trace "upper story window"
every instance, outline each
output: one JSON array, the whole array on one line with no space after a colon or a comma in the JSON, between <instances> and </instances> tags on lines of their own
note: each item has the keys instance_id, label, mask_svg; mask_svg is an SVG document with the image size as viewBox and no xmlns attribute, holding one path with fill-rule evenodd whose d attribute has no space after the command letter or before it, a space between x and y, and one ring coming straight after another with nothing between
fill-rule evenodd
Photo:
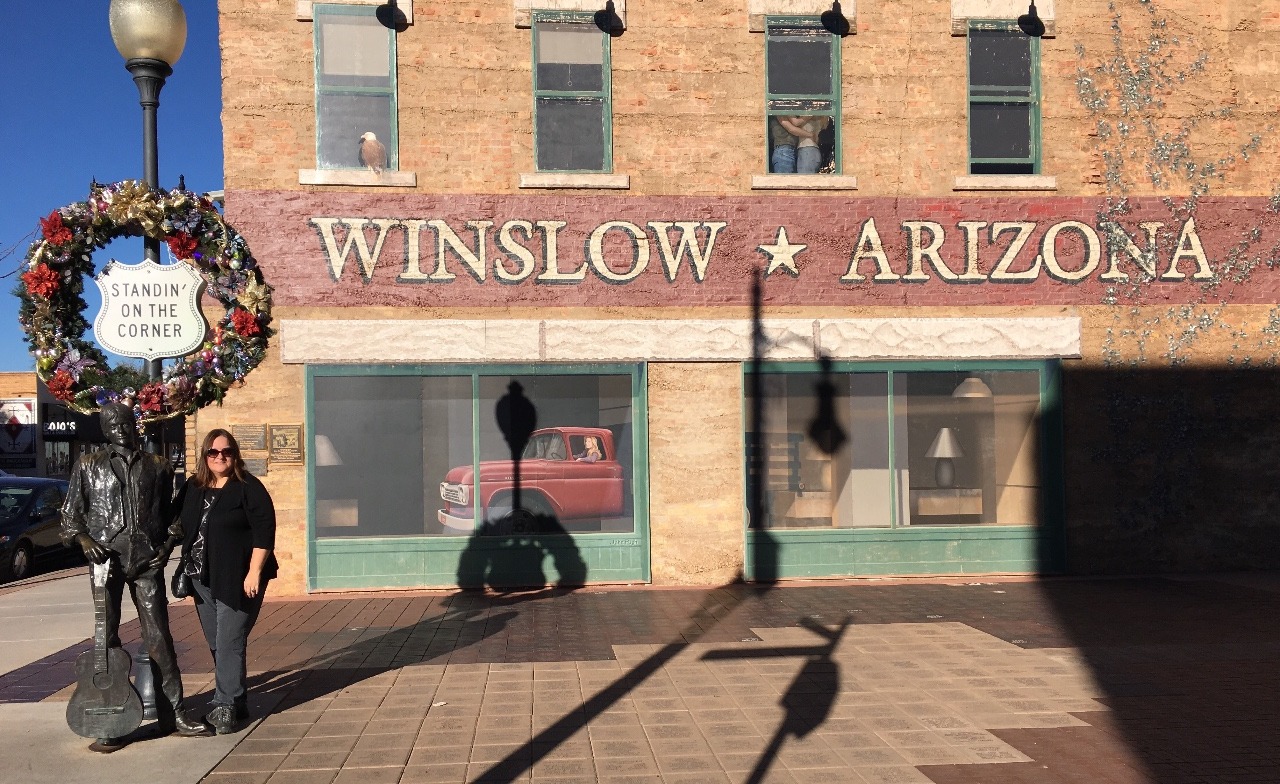
<instances>
[{"instance_id":1,"label":"upper story window","mask_svg":"<svg viewBox=\"0 0 1280 784\"><path fill-rule=\"evenodd\" d=\"M595 23L591 14L537 12L533 18L533 29L535 156L537 170L541 172L608 172L612 171L611 104L609 37Z\"/></svg>"},{"instance_id":2,"label":"upper story window","mask_svg":"<svg viewBox=\"0 0 1280 784\"><path fill-rule=\"evenodd\" d=\"M839 38L824 27L819 19L806 17L768 17L766 24L766 145L770 172L777 174L840 173L840 61Z\"/></svg>"},{"instance_id":3,"label":"upper story window","mask_svg":"<svg viewBox=\"0 0 1280 784\"><path fill-rule=\"evenodd\" d=\"M378 20L375 5L315 4L314 10L316 89L317 169L365 169L378 173L398 169L395 31Z\"/></svg>"},{"instance_id":4,"label":"upper story window","mask_svg":"<svg viewBox=\"0 0 1280 784\"><path fill-rule=\"evenodd\" d=\"M1014 21L970 21L968 32L969 165L970 174L1038 174L1040 169L1040 126L1039 39L1022 32Z\"/></svg>"}]
</instances>

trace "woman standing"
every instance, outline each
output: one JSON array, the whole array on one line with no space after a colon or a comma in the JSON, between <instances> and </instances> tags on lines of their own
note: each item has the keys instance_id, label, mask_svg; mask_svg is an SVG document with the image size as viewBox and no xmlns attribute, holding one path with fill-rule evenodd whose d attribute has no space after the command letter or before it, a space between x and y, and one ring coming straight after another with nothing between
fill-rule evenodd
<instances>
[{"instance_id":1,"label":"woman standing","mask_svg":"<svg viewBox=\"0 0 1280 784\"><path fill-rule=\"evenodd\" d=\"M215 664L215 705L206 718L218 734L231 734L248 715L246 655L247 639L260 611L267 582L278 574L274 555L275 513L272 499L259 479L246 472L235 437L224 429L214 429L204 438L199 466L181 491L179 524L183 538L182 567L192 578L198 616Z\"/></svg>"}]
</instances>

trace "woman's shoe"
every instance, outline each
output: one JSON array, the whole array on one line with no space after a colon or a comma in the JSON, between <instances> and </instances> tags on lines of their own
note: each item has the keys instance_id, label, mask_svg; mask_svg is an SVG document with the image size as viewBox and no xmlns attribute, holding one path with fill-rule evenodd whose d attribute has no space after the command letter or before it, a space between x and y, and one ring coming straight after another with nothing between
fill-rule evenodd
<instances>
[{"instance_id":1,"label":"woman's shoe","mask_svg":"<svg viewBox=\"0 0 1280 784\"><path fill-rule=\"evenodd\" d=\"M218 735L233 734L238 729L239 723L236 710L231 706L220 705L214 708L206 717L206 721L213 726L214 730Z\"/></svg>"}]
</instances>

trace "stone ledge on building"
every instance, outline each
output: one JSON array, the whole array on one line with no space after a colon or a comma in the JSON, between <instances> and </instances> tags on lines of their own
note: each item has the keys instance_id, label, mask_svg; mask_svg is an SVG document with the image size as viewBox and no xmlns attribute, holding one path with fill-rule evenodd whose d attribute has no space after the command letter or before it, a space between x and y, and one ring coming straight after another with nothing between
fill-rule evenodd
<instances>
[{"instance_id":1,"label":"stone ledge on building","mask_svg":"<svg viewBox=\"0 0 1280 784\"><path fill-rule=\"evenodd\" d=\"M752 359L752 323L747 319L559 320L489 320L441 319L367 320L283 319L280 324L281 361L286 364L389 363L398 362L740 362ZM973 360L1073 358L1081 357L1081 318L1073 317L795 319L764 320L765 360L813 361L818 351L836 361L883 360Z\"/></svg>"},{"instance_id":2,"label":"stone ledge on building","mask_svg":"<svg viewBox=\"0 0 1280 784\"><path fill-rule=\"evenodd\" d=\"M591 173L520 173L519 178L519 187L523 189L629 189L630 185L629 175L621 174Z\"/></svg>"},{"instance_id":3,"label":"stone ledge on building","mask_svg":"<svg viewBox=\"0 0 1280 784\"><path fill-rule=\"evenodd\" d=\"M1056 177L1043 175L1020 175L965 175L955 177L954 190L959 191L1057 191Z\"/></svg>"},{"instance_id":4,"label":"stone ledge on building","mask_svg":"<svg viewBox=\"0 0 1280 784\"><path fill-rule=\"evenodd\" d=\"M570 12L598 12L605 9L605 0L513 0L514 25L519 28L531 28L533 11ZM626 24L626 0L613 0L613 11L625 30Z\"/></svg>"},{"instance_id":5,"label":"stone ledge on building","mask_svg":"<svg viewBox=\"0 0 1280 784\"><path fill-rule=\"evenodd\" d=\"M314 8L315 2L311 0L296 0L295 9L295 16L298 21L312 21L314 17ZM405 24L413 24L413 0L396 0L394 7L403 14ZM386 0L332 0L335 4L350 5L378 6L383 7L388 5Z\"/></svg>"},{"instance_id":6,"label":"stone ledge on building","mask_svg":"<svg viewBox=\"0 0 1280 784\"><path fill-rule=\"evenodd\" d=\"M764 32L767 16L801 16L820 17L825 13L833 10L833 3L828 0L747 0L748 28L751 32ZM840 3L840 12L849 23L849 34L857 34L857 0L846 0Z\"/></svg>"},{"instance_id":7,"label":"stone ledge on building","mask_svg":"<svg viewBox=\"0 0 1280 784\"><path fill-rule=\"evenodd\" d=\"M951 28L953 36L966 36L971 20L1016 20L1027 13L1031 4L1030 0L951 0ZM1041 0L1040 4L1035 4L1036 15L1044 25L1044 31L1041 37L1056 37L1056 17L1055 0Z\"/></svg>"},{"instance_id":8,"label":"stone ledge on building","mask_svg":"<svg viewBox=\"0 0 1280 784\"><path fill-rule=\"evenodd\" d=\"M755 190L857 190L857 177L850 175L818 174L768 174L764 175L752 175L751 188Z\"/></svg>"},{"instance_id":9,"label":"stone ledge on building","mask_svg":"<svg viewBox=\"0 0 1280 784\"><path fill-rule=\"evenodd\" d=\"M330 185L384 187L416 187L416 172L410 172L385 170L377 174L371 170L339 169L307 169L298 171L299 185Z\"/></svg>"}]
</instances>

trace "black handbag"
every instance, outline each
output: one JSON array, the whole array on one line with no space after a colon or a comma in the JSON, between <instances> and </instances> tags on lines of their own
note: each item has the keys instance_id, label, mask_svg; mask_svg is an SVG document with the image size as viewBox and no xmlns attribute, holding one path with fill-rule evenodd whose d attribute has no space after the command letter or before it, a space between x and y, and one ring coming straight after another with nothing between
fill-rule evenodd
<instances>
[{"instance_id":1,"label":"black handbag","mask_svg":"<svg viewBox=\"0 0 1280 784\"><path fill-rule=\"evenodd\" d=\"M171 596L178 599L186 599L194 594L191 576L186 573L186 563L187 559L184 555L178 561L171 579Z\"/></svg>"}]
</instances>

